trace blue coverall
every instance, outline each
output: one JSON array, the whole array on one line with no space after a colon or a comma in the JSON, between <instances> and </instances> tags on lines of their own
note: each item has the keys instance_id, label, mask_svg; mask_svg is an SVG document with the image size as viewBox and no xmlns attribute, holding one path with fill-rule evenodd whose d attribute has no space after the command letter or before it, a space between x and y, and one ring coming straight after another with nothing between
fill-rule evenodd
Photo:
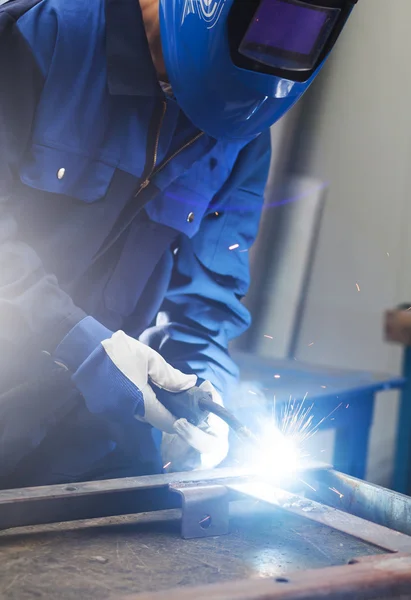
<instances>
[{"instance_id":1,"label":"blue coverall","mask_svg":"<svg viewBox=\"0 0 411 600\"><path fill-rule=\"evenodd\" d=\"M157 349L172 365L211 381L227 401L238 371L227 353L228 342L249 326L249 314L241 303L249 283L248 252L258 228L270 157L269 131L250 142L220 142L195 129L173 98L164 95L151 60L138 0L14 0L0 7L0 393L0 478L4 485L37 484L159 471L161 464L151 428L128 417L109 424L90 414L72 388L44 383L55 372L42 363L71 329L89 314L113 331L120 329Z\"/></svg>"}]
</instances>

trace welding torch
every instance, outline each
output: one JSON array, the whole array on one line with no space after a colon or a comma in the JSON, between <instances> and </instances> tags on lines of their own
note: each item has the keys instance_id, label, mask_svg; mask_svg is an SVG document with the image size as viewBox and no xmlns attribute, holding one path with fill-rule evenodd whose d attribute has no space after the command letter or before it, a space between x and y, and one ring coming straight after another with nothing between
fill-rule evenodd
<instances>
[{"instance_id":1,"label":"welding torch","mask_svg":"<svg viewBox=\"0 0 411 600\"><path fill-rule=\"evenodd\" d=\"M200 426L207 418L210 412L222 419L239 438L243 441L254 446L258 446L258 441L254 434L239 420L234 415L234 414L221 405L214 402L210 393L198 387L194 387L186 391L178 393L158 393L156 389L158 399L178 419L183 418L195 426Z\"/></svg>"}]
</instances>

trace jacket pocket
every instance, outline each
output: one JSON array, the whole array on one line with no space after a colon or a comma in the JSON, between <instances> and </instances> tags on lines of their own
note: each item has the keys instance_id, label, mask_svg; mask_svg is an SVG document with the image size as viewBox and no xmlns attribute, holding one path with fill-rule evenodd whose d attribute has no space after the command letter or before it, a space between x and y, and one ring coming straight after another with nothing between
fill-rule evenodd
<instances>
[{"instance_id":1,"label":"jacket pocket","mask_svg":"<svg viewBox=\"0 0 411 600\"><path fill-rule=\"evenodd\" d=\"M43 145L33 144L26 155L20 170L21 181L27 186L48 192L66 195L87 203L92 203L105 197L116 168L104 162L66 150L62 150Z\"/></svg>"},{"instance_id":2,"label":"jacket pocket","mask_svg":"<svg viewBox=\"0 0 411 600\"><path fill-rule=\"evenodd\" d=\"M223 201L215 205L212 211L206 215L199 231L192 239L192 245L193 251L198 260L214 275L214 279L227 287L231 281L236 289L236 293L242 296L247 292L249 284L249 251L254 242L258 229L263 198L246 190L238 188Z\"/></svg>"}]
</instances>

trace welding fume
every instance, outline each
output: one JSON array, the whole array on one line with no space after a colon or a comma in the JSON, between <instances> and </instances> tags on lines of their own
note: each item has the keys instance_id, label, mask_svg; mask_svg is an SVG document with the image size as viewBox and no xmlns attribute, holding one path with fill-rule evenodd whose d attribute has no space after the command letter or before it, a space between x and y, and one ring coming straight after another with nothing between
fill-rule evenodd
<instances>
[{"instance_id":1,"label":"welding fume","mask_svg":"<svg viewBox=\"0 0 411 600\"><path fill-rule=\"evenodd\" d=\"M152 474L170 470L212 468L223 462L229 451L229 428L235 431L244 444L269 458L274 454L290 457L284 468L292 471L298 458L285 434L277 429L253 431L233 415L238 370L228 352L228 343L249 328L250 316L241 301L249 285L248 252L257 234L270 162L270 129L302 96L324 66L358 0L108 0L97 2L54 0L14 0L0 5L0 233L0 486L8 488Z\"/></svg>"}]
</instances>

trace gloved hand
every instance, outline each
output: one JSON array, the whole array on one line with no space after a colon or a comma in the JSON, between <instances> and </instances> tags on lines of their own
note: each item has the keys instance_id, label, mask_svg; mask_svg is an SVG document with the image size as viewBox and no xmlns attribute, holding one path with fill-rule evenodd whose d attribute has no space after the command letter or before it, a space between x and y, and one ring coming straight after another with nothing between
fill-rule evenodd
<instances>
[{"instance_id":1,"label":"gloved hand","mask_svg":"<svg viewBox=\"0 0 411 600\"><path fill-rule=\"evenodd\" d=\"M224 458L228 448L226 426L217 421L217 417L210 416L207 423L200 429L184 419L176 419L157 399L150 382L171 393L185 391L196 385L198 378L194 375L186 375L169 365L160 354L149 347L119 331L114 334L92 318L88 316L70 332L56 350L55 358L66 365L73 373L72 380L84 397L88 410L92 413L106 414L110 418L120 414L138 418L169 435L182 440L186 455L193 449L202 456L214 455L215 448L219 447L218 456ZM217 401L221 403L221 399L210 383L206 382L209 389ZM184 452L180 451L179 455L182 462ZM207 466L212 463L204 458Z\"/></svg>"},{"instance_id":2,"label":"gloved hand","mask_svg":"<svg viewBox=\"0 0 411 600\"><path fill-rule=\"evenodd\" d=\"M221 463L228 454L228 437L229 429L227 423L210 412L206 420L197 427L194 427L195 436L192 435L193 429L185 419L181 419L175 423L175 434L164 433L162 439L162 457L164 464L170 463L171 471L180 471L190 469L211 469ZM205 381L199 387L212 395L212 400L219 405L224 405L219 393L209 381Z\"/></svg>"}]
</instances>

